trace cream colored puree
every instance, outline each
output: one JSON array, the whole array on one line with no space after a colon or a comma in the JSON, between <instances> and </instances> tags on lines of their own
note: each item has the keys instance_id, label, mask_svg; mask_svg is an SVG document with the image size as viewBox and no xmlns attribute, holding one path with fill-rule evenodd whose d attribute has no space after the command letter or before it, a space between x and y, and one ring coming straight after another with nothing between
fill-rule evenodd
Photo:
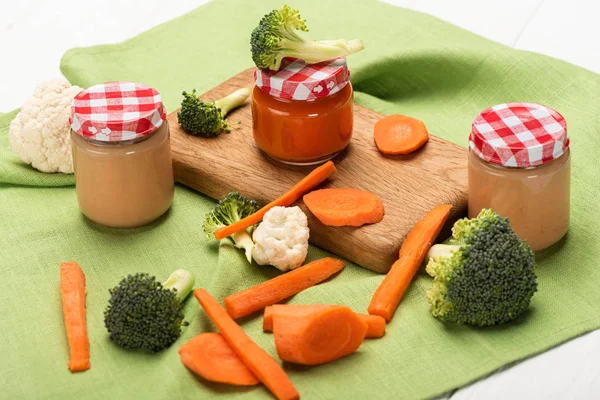
<instances>
[{"instance_id":1,"label":"cream colored puree","mask_svg":"<svg viewBox=\"0 0 600 400\"><path fill-rule=\"evenodd\" d=\"M145 139L127 142L110 143L90 141L73 132L71 136L73 141L73 159L75 166L76 190L80 208L87 217L102 225L121 228L132 228L147 224L166 212L170 206L174 195L174 184L170 148L168 123L165 121L158 130Z\"/></svg>"},{"instance_id":2,"label":"cream colored puree","mask_svg":"<svg viewBox=\"0 0 600 400\"><path fill-rule=\"evenodd\" d=\"M568 149L561 157L539 166L528 168L510 168L487 163L469 150L469 194L468 205L470 218L475 218L482 208L491 208L504 217L508 217L515 232L521 239L526 240L534 252L544 249L556 242L566 234L569 222L570 182L570 153Z\"/></svg>"}]
</instances>

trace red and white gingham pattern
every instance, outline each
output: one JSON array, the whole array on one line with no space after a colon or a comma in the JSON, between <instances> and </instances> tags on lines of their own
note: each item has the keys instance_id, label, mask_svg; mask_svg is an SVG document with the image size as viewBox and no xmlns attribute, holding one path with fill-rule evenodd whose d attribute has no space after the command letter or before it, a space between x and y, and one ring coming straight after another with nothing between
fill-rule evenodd
<instances>
[{"instance_id":1,"label":"red and white gingham pattern","mask_svg":"<svg viewBox=\"0 0 600 400\"><path fill-rule=\"evenodd\" d=\"M256 85L266 93L274 97L283 99L309 101L325 97L340 91L345 87L349 80L349 74L345 57L316 64L307 64L301 59L284 59L278 71L258 69L254 72Z\"/></svg>"},{"instance_id":2,"label":"red and white gingham pattern","mask_svg":"<svg viewBox=\"0 0 600 400\"><path fill-rule=\"evenodd\" d=\"M79 93L73 100L71 104L71 117L69 122L74 131L86 138L99 141L114 142L132 140L150 134L160 127L166 117L166 112L160 94L153 88L142 84L130 82L109 82L93 86Z\"/></svg>"},{"instance_id":3,"label":"red and white gingham pattern","mask_svg":"<svg viewBox=\"0 0 600 400\"><path fill-rule=\"evenodd\" d=\"M485 161L503 166L524 168L539 165L558 158L565 152L569 145L569 139L566 128L566 122L562 115L550 108L542 105L530 103L508 103L494 106L483 111L474 120L469 140L471 150Z\"/></svg>"}]
</instances>

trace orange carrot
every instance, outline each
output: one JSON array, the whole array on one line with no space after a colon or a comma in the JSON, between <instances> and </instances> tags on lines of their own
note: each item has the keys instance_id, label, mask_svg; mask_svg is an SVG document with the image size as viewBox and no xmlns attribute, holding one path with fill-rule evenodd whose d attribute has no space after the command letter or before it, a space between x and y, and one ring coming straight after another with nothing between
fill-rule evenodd
<instances>
[{"instance_id":1,"label":"orange carrot","mask_svg":"<svg viewBox=\"0 0 600 400\"><path fill-rule=\"evenodd\" d=\"M264 311L263 320L263 330L267 332L273 331L273 314L286 313L298 316L305 316L315 312L327 309L333 307L337 307L334 305L323 305L319 304L311 305L288 305L275 304L275 305L266 307ZM385 334L386 326L385 320L381 316L355 313L358 317L367 323L368 329L365 338L380 338Z\"/></svg>"},{"instance_id":2,"label":"orange carrot","mask_svg":"<svg viewBox=\"0 0 600 400\"><path fill-rule=\"evenodd\" d=\"M394 114L383 118L376 123L374 127L374 138L376 145L381 153L394 155L401 154L407 154L415 151L422 147L428 140L429 136L425 125L421 120L398 114Z\"/></svg>"},{"instance_id":3,"label":"orange carrot","mask_svg":"<svg viewBox=\"0 0 600 400\"><path fill-rule=\"evenodd\" d=\"M309 174L280 197L271 202L253 214L234 223L216 230L214 234L217 240L223 239L235 233L248 228L256 224L262 220L266 212L272 208L278 206L282 206L286 207L291 205L303 195L318 185L330 176L336 169L332 161L331 160L316 168Z\"/></svg>"},{"instance_id":4,"label":"orange carrot","mask_svg":"<svg viewBox=\"0 0 600 400\"><path fill-rule=\"evenodd\" d=\"M182 363L189 369L206 380L234 385L247 386L255 385L260 382L256 377L246 366L242 360L238 357L230 346L220 333L209 332L197 335L179 348L179 352Z\"/></svg>"},{"instance_id":5,"label":"orange carrot","mask_svg":"<svg viewBox=\"0 0 600 400\"><path fill-rule=\"evenodd\" d=\"M310 192L303 197L304 202L311 212L319 221L325 225L334 226L360 226L380 222L384 214L384 207L381 199L374 194L368 191L348 188L329 188Z\"/></svg>"},{"instance_id":6,"label":"orange carrot","mask_svg":"<svg viewBox=\"0 0 600 400\"><path fill-rule=\"evenodd\" d=\"M230 316L235 319L246 316L256 311L261 310L268 306L279 302L321 282L343 269L344 265L343 261L332 258L324 258L312 262L296 269L261 283L255 286L228 296L224 300L225 307Z\"/></svg>"},{"instance_id":7,"label":"orange carrot","mask_svg":"<svg viewBox=\"0 0 600 400\"><path fill-rule=\"evenodd\" d=\"M273 327L276 348L279 356L283 361L306 365L317 365L333 361L355 352L364 340L368 328L366 322L359 318L350 308L343 306L334 306L307 314L279 313L273 313Z\"/></svg>"},{"instance_id":8,"label":"orange carrot","mask_svg":"<svg viewBox=\"0 0 600 400\"><path fill-rule=\"evenodd\" d=\"M85 276L79 265L75 262L60 263L60 289L61 293L65 326L70 353L70 359L68 366L72 372L89 370L90 366L90 352L86 321L86 309L85 298L86 294L85 281Z\"/></svg>"},{"instance_id":9,"label":"orange carrot","mask_svg":"<svg viewBox=\"0 0 600 400\"><path fill-rule=\"evenodd\" d=\"M401 247L399 260L394 263L375 293L368 308L369 314L382 316L386 321L390 321L403 295L423 261L427 252L440 232L449 215L452 205L441 205L433 209L418 222L408 235Z\"/></svg>"},{"instance_id":10,"label":"orange carrot","mask_svg":"<svg viewBox=\"0 0 600 400\"><path fill-rule=\"evenodd\" d=\"M224 308L204 289L196 289L194 294L208 316L212 321L236 354L257 378L280 400L294 400L299 399L299 395L286 374L276 361L271 356L248 337L241 327L229 316Z\"/></svg>"}]
</instances>

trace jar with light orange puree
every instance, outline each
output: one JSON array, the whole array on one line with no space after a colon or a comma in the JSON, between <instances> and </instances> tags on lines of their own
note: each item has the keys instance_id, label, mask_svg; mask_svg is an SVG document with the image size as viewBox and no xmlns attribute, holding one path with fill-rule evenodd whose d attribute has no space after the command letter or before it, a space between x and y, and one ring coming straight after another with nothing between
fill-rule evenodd
<instances>
[{"instance_id":1,"label":"jar with light orange puree","mask_svg":"<svg viewBox=\"0 0 600 400\"><path fill-rule=\"evenodd\" d=\"M111 82L90 87L77 95L73 101L71 112L71 133L77 197L81 212L91 220L105 226L121 228L134 228L150 223L166 212L171 205L174 194L174 182L170 146L169 126L160 94L153 88L138 83L124 82Z\"/></svg>"},{"instance_id":2,"label":"jar with light orange puree","mask_svg":"<svg viewBox=\"0 0 600 400\"><path fill-rule=\"evenodd\" d=\"M526 103L508 103L494 106L481 112L473 122L470 143L468 174L469 188L468 203L469 217L474 218L482 208L491 208L504 217L508 217L515 232L521 239L527 241L533 251L540 251L559 241L568 231L570 208L570 150L565 119L555 110L538 104Z\"/></svg>"},{"instance_id":3,"label":"jar with light orange puree","mask_svg":"<svg viewBox=\"0 0 600 400\"><path fill-rule=\"evenodd\" d=\"M279 71L257 69L255 73L256 85L252 94L252 107L253 133L256 144L264 153L281 162L297 165L307 165L320 163L332 158L349 145L352 136L353 124L353 91L349 79L349 74L345 57L317 64L307 65L301 60L284 59Z\"/></svg>"}]
</instances>

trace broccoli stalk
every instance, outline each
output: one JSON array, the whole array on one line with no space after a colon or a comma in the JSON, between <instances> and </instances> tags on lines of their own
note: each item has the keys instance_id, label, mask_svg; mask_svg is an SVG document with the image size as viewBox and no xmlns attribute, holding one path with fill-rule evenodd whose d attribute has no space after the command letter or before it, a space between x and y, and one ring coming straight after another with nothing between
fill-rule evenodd
<instances>
[{"instance_id":1,"label":"broccoli stalk","mask_svg":"<svg viewBox=\"0 0 600 400\"><path fill-rule=\"evenodd\" d=\"M203 229L209 238L214 238L214 232L218 229L238 221L256 212L259 208L257 203L242 196L236 191L234 191L223 197L213 209L213 210L206 214ZM236 247L244 249L248 262L252 263L252 252L254 245L251 235L253 227L234 233L231 237Z\"/></svg>"},{"instance_id":2,"label":"broccoli stalk","mask_svg":"<svg viewBox=\"0 0 600 400\"><path fill-rule=\"evenodd\" d=\"M130 349L141 349L151 352L157 352L170 346L180 335L182 326L187 325L182 310L182 303L194 286L194 277L188 272L184 270L176 270L162 285L155 277L145 273L139 273L123 278L117 286L109 290L110 296L109 303L104 313L104 322L109 334L110 339L118 345Z\"/></svg>"},{"instance_id":3,"label":"broccoli stalk","mask_svg":"<svg viewBox=\"0 0 600 400\"><path fill-rule=\"evenodd\" d=\"M246 88L241 88L227 96L213 103L209 102L205 102L197 98L195 88L191 93L183 92L184 97L181 104L181 108L177 115L179 124L188 133L205 137L216 137L223 131L230 132L230 126L225 117L231 110L242 105L246 100L250 93L250 89Z\"/></svg>"},{"instance_id":4,"label":"broccoli stalk","mask_svg":"<svg viewBox=\"0 0 600 400\"><path fill-rule=\"evenodd\" d=\"M310 64L317 63L349 55L362 50L364 46L361 40L331 40L317 41L305 39L298 35L297 31L309 32L305 22L297 11L286 5L281 9L272 11L261 19L258 25L252 32L250 41L252 57L257 67L265 69L279 70L282 58L288 57L299 58Z\"/></svg>"},{"instance_id":5,"label":"broccoli stalk","mask_svg":"<svg viewBox=\"0 0 600 400\"><path fill-rule=\"evenodd\" d=\"M435 245L430 249L426 270L434 279L431 289L427 293L427 299L431 305L431 314L441 320L480 326L488 326L508 322L516 318L526 310L533 295L538 290L534 268L534 255L529 246L518 238L510 226L507 218L502 218L493 210L483 209L476 219L463 219L456 222L452 230L453 235L449 245Z\"/></svg>"}]
</instances>

